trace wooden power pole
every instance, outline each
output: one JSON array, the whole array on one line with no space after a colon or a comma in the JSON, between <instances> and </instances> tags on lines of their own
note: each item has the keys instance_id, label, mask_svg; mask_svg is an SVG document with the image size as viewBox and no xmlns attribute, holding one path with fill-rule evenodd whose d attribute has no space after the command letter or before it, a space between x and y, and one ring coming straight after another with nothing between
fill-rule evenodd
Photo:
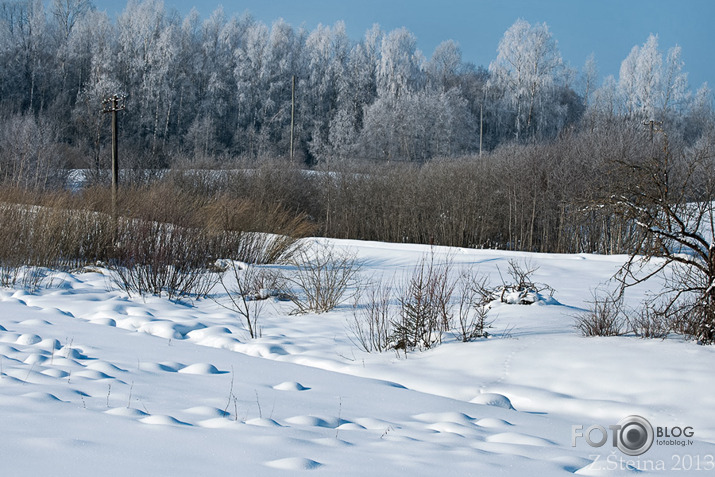
<instances>
[{"instance_id":1,"label":"wooden power pole","mask_svg":"<svg viewBox=\"0 0 715 477\"><path fill-rule=\"evenodd\" d=\"M112 114L112 182L111 186L112 198L112 214L115 222L117 218L117 198L119 179L118 137L118 124L117 115L118 111L125 110L125 103L126 95L115 94L102 101L102 112Z\"/></svg>"},{"instance_id":2,"label":"wooden power pole","mask_svg":"<svg viewBox=\"0 0 715 477\"><path fill-rule=\"evenodd\" d=\"M483 104L480 104L480 129L479 150L479 155L481 158L482 154L483 136Z\"/></svg>"},{"instance_id":3,"label":"wooden power pole","mask_svg":"<svg viewBox=\"0 0 715 477\"><path fill-rule=\"evenodd\" d=\"M294 125L295 103L295 74L292 77L292 90L291 113L291 119L290 142L290 152L289 156L292 161L294 153Z\"/></svg>"}]
</instances>

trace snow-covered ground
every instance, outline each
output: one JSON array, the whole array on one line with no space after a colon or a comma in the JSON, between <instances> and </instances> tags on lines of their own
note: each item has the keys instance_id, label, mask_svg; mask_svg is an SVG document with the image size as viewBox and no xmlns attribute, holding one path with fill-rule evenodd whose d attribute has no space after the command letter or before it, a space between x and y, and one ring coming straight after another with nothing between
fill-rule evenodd
<instances>
[{"instance_id":1,"label":"snow-covered ground","mask_svg":"<svg viewBox=\"0 0 715 477\"><path fill-rule=\"evenodd\" d=\"M715 349L674 338L663 341L632 337L584 338L574 329L573 315L586 306L593 289L606 282L626 259L622 256L525 254L494 251L437 248L438 257L449 253L456 267L473 267L497 280L511 258L527 258L540 267L533 278L555 288L554 301L530 306L498 305L489 314L494 323L491 337L465 344L447 336L443 344L431 350L405 355L364 353L352 343L348 325L353 316L350 302L327 314L291 315L292 303L275 301L267 305L261 318L262 338L250 340L239 317L211 300L178 303L155 297L126 297L101 272L62 274L54 287L32 292L2 289L0 297L0 476L74 475L214 475L289 475L312 472L316 475L514 475L620 475L643 470L645 474L678 475L681 470L710 475L715 467L715 385L712 378ZM643 415L655 428L693 428L692 445L681 447L658 443L640 457L627 457L608 443L596 449L580 437L572 447L572 426L612 425L629 415ZM430 247L349 241L331 241L335 246L356 251L363 262L362 276L396 281L430 251ZM628 300L635 304L649 289L634 289ZM599 440L598 429L590 437Z\"/></svg>"}]
</instances>

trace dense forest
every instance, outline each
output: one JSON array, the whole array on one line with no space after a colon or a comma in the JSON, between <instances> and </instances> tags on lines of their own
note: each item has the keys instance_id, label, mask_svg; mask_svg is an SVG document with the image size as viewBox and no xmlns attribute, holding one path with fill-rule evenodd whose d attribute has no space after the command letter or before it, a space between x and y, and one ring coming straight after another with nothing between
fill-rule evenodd
<instances>
[{"instance_id":1,"label":"dense forest","mask_svg":"<svg viewBox=\"0 0 715 477\"><path fill-rule=\"evenodd\" d=\"M16 149L23 137L41 147L62 145L62 158L76 168L101 167L109 129L101 111L101 100L115 93L127 94L126 109L121 118L122 145L145 167L168 167L178 158L261 158L290 156L292 88L295 79L295 156L309 165L332 160L356 159L417 161L474 154L493 150L504 144L530 144L552 140L567 130L592 129L621 118L663 122L679 130L692 144L712 120L711 93L705 84L695 92L689 88L679 46L661 52L656 35L648 38L624 59L619 75L600 81L595 59L591 56L579 71L565 64L548 26L518 20L505 33L489 67L465 63L456 42L445 40L428 59L417 48L417 38L405 28L384 32L376 24L358 42L348 37L343 22L306 31L279 20L268 26L249 17L228 17L220 7L205 20L194 10L184 18L158 0L130 1L116 20L95 9L90 0L54 0L46 8L41 0L7 0L0 2L0 150Z\"/></svg>"},{"instance_id":2,"label":"dense forest","mask_svg":"<svg viewBox=\"0 0 715 477\"><path fill-rule=\"evenodd\" d=\"M444 41L428 59L417 48L417 38L405 28L384 33L376 24L358 41L348 38L343 22L307 31L277 19L270 27L249 16L227 17L220 8L203 20L195 10L183 18L157 0L131 1L115 20L95 9L89 0L54 0L46 7L41 0L0 1L0 178L5 186L34 189L66 187L72 170L80 169L87 185L105 184L110 160L109 118L102 111L102 101L114 94L126 95L126 109L119 114L123 179L126 188L137 178L162 177L164 200L154 193L157 207L175 207L171 214L153 212L146 217L182 223L186 208L207 206L209 198L217 199L233 229L284 231L272 218L290 216L307 225L300 230L335 237L560 252L630 252L639 241L637 224L611 199L646 190L652 177L666 177L665 190L680 201L712 201L714 126L711 92L705 84L694 91L689 85L679 46L662 51L654 34L624 57L618 76L601 79L593 56L578 70L566 64L547 25L518 20L504 33L493 61L486 68L465 62L455 41ZM203 173L204 169L224 169L224 173ZM93 202L86 207L109 210Z\"/></svg>"}]
</instances>

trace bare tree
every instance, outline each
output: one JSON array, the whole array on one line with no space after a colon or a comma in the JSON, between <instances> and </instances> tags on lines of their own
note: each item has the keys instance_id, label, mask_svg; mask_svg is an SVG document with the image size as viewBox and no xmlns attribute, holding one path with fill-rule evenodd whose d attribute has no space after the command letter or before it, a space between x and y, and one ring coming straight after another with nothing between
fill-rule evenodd
<instances>
[{"instance_id":1,"label":"bare tree","mask_svg":"<svg viewBox=\"0 0 715 477\"><path fill-rule=\"evenodd\" d=\"M665 272L665 284L660 295L662 305L659 312L683 333L696 339L703 344L712 344L715 340L715 200L715 158L712 140L702 140L697 147L686 149L682 155L674 156L669 137L658 123L649 122L653 146L652 154L641 159L616 161L617 172L625 179L611 199L625 217L638 225L641 234L628 260L617 275L624 289L642 283Z\"/></svg>"}]
</instances>

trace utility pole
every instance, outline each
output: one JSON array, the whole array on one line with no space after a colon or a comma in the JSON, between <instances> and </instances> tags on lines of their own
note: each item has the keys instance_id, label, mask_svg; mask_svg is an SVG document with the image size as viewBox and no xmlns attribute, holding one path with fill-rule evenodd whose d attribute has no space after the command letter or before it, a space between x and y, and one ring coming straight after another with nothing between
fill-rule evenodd
<instances>
[{"instance_id":1,"label":"utility pole","mask_svg":"<svg viewBox=\"0 0 715 477\"><path fill-rule=\"evenodd\" d=\"M294 153L294 125L295 103L295 74L292 77L292 90L291 113L291 119L290 142L290 152L289 156L292 161Z\"/></svg>"},{"instance_id":2,"label":"utility pole","mask_svg":"<svg viewBox=\"0 0 715 477\"><path fill-rule=\"evenodd\" d=\"M479 153L480 158L482 155L483 135L483 104L484 103L480 104L480 132Z\"/></svg>"},{"instance_id":3,"label":"utility pole","mask_svg":"<svg viewBox=\"0 0 715 477\"><path fill-rule=\"evenodd\" d=\"M112 113L112 183L111 187L112 197L112 216L116 223L117 217L117 195L119 179L118 137L118 129L117 112L126 109L125 103L126 95L115 94L102 101L102 113Z\"/></svg>"}]
</instances>

